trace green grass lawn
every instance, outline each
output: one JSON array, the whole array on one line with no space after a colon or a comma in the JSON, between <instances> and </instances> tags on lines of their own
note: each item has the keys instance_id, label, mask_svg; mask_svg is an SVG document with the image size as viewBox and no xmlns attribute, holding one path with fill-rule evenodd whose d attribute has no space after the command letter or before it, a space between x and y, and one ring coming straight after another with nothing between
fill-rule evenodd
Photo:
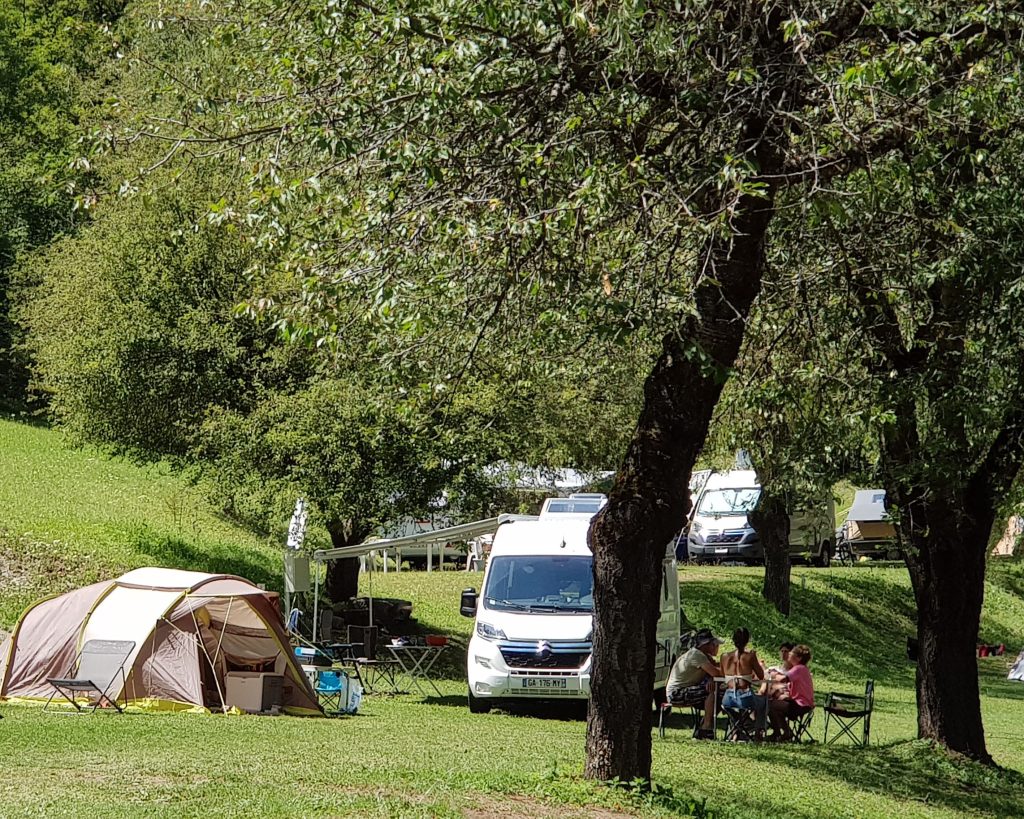
<instances>
[{"instance_id":1,"label":"green grass lawn","mask_svg":"<svg viewBox=\"0 0 1024 819\"><path fill-rule=\"evenodd\" d=\"M65 447L59 432L0 419L0 628L10 628L24 607L39 596L64 591L144 565L176 566L198 570L235 573L272 587L280 585L278 567L280 552L246 530L216 516L198 489L180 480L164 465L141 468L125 461L108 459L98 452Z\"/></svg>"},{"instance_id":2,"label":"green grass lawn","mask_svg":"<svg viewBox=\"0 0 1024 819\"><path fill-rule=\"evenodd\" d=\"M673 715L666 739L653 738L655 782L664 789L652 796L596 786L581 779L585 725L581 720L507 714L470 715L465 705L464 653L472 622L458 615L458 591L480 585L481 575L452 572L376 574L373 594L413 600L417 631L452 635L439 683L443 696L366 697L361 713L348 719L320 719L144 714L75 716L0 703L0 816L473 816L679 816L691 798L704 801L715 817L887 817L1024 816L1024 685L1005 681L1008 657L981 660L983 703L989 747L1003 771L958 762L915 739L913 668L904 658L904 638L913 631L913 600L903 568L867 566L794 570L793 615L782 619L759 600L759 569L685 568L680 575L682 601L689 620L727 634L740 624L752 629L754 647L767 656L782 639L806 640L815 652L811 666L818 691L861 689L868 675L879 681L871 749L830 746L752 746L694 741L680 716ZM0 549L0 568L22 585L0 587L0 625L11 623L21 605L33 596L145 564L234 571L276 586L277 550L217 517L167 470L145 470L91 453L65 450L53 432L0 422L0 494L5 512ZM987 588L981 639L1018 648L1024 643L1024 562L993 564ZM813 731L821 737L820 714Z\"/></svg>"}]
</instances>

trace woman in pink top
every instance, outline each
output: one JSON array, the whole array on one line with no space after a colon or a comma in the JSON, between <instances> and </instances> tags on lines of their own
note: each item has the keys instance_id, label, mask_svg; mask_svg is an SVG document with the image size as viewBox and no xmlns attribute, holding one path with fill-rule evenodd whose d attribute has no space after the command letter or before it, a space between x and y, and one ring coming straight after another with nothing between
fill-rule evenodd
<instances>
[{"instance_id":1,"label":"woman in pink top","mask_svg":"<svg viewBox=\"0 0 1024 819\"><path fill-rule=\"evenodd\" d=\"M774 680L778 682L789 681L789 696L783 699L773 700L769 703L769 712L770 720L775 733L769 738L776 741L791 741L794 733L789 729L788 720L795 720L814 709L813 679L807 666L811 658L811 650L805 645L797 645L790 651L789 658L791 666L786 672L773 675Z\"/></svg>"}]
</instances>

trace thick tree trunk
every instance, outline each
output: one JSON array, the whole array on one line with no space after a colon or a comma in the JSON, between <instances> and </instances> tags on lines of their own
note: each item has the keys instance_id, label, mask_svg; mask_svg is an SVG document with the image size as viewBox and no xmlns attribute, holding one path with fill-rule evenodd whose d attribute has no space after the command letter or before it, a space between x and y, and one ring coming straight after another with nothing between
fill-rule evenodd
<instances>
[{"instance_id":1,"label":"thick tree trunk","mask_svg":"<svg viewBox=\"0 0 1024 819\"><path fill-rule=\"evenodd\" d=\"M344 558L327 562L325 588L328 598L332 604L345 602L358 595L359 558ZM366 527L354 525L351 521L330 520L327 525L333 548L340 548L362 542L367 533Z\"/></svg>"},{"instance_id":2,"label":"thick tree trunk","mask_svg":"<svg viewBox=\"0 0 1024 819\"><path fill-rule=\"evenodd\" d=\"M688 478L701 448L729 368L734 364L744 333L746 317L760 287L764 263L764 239L772 213L772 199L743 196L733 223L735 236L709 248L706 269L714 284L704 277L697 289L697 314L663 340L663 351L645 384L644 403L636 429L604 510L594 521L589 535L594 554L595 602L591 688L587 734L585 775L591 779L628 781L651 778L651 700L654 684L655 631L659 615L660 574L666 546L682 526L688 508Z\"/></svg>"},{"instance_id":3,"label":"thick tree trunk","mask_svg":"<svg viewBox=\"0 0 1024 819\"><path fill-rule=\"evenodd\" d=\"M774 605L778 612L788 616L790 612L790 576L791 564L789 550L790 521L785 500L763 488L758 505L749 516L750 522L757 532L764 552L765 571L762 594L765 599Z\"/></svg>"},{"instance_id":4,"label":"thick tree trunk","mask_svg":"<svg viewBox=\"0 0 1024 819\"><path fill-rule=\"evenodd\" d=\"M918 608L918 631L919 653L916 680L919 737L937 741L954 751L983 762L992 763L986 747L981 711L976 649L983 601L986 547L991 527L991 518L983 509L977 518L966 517L963 499L947 497L933 491L927 498L918 497L912 514L901 517L901 529L907 545L906 560Z\"/></svg>"}]
</instances>

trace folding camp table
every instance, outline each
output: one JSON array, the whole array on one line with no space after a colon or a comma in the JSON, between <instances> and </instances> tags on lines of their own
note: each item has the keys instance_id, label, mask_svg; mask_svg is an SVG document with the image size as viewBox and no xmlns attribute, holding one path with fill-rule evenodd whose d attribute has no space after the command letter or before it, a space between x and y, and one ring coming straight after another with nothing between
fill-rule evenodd
<instances>
[{"instance_id":1,"label":"folding camp table","mask_svg":"<svg viewBox=\"0 0 1024 819\"><path fill-rule=\"evenodd\" d=\"M401 669L395 686L401 688L404 682L410 687L414 686L424 696L428 696L428 691L422 686L424 682L432 688L438 696L443 696L429 675L431 670L445 647L441 645L389 645L385 646L395 659Z\"/></svg>"}]
</instances>

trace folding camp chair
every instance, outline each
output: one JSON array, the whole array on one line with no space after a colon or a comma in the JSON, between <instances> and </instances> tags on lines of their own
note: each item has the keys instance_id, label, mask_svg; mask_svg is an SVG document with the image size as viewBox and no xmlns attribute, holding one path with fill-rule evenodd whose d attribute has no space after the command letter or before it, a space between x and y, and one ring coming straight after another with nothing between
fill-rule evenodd
<instances>
[{"instance_id":1,"label":"folding camp chair","mask_svg":"<svg viewBox=\"0 0 1024 819\"><path fill-rule=\"evenodd\" d=\"M856 746L864 747L869 744L871 715L873 710L874 680L867 680L865 687L865 691L863 696L838 692L829 692L824 708L826 715L824 743L834 743L845 734ZM839 729L830 742L828 738L829 725L833 720ZM862 735L859 737L853 732L858 723L862 723Z\"/></svg>"},{"instance_id":2,"label":"folding camp chair","mask_svg":"<svg viewBox=\"0 0 1024 819\"><path fill-rule=\"evenodd\" d=\"M317 683L315 689L322 706L327 713L336 715L345 712L342 698L347 692L346 680L342 680L342 672L330 670L320 670L317 676Z\"/></svg>"},{"instance_id":3,"label":"folding camp chair","mask_svg":"<svg viewBox=\"0 0 1024 819\"><path fill-rule=\"evenodd\" d=\"M727 707L723 706L721 710L726 715L728 722L725 733L725 740L735 742L754 742L755 720L753 711L748 708Z\"/></svg>"},{"instance_id":4,"label":"folding camp chair","mask_svg":"<svg viewBox=\"0 0 1024 819\"><path fill-rule=\"evenodd\" d=\"M126 682L125 663L135 647L135 641L91 640L85 644L65 678L48 678L47 682L55 689L46 703L45 710L59 692L79 711L83 710L75 698L76 693L94 692L97 696L92 707L93 712L105 701L119 712L124 712L115 695L113 699L108 695L120 674L121 683L119 691L124 692Z\"/></svg>"},{"instance_id":5,"label":"folding camp chair","mask_svg":"<svg viewBox=\"0 0 1024 819\"><path fill-rule=\"evenodd\" d=\"M790 720L790 727L793 734L793 742L801 742L814 743L816 741L810 732L810 728L814 714L814 709L810 710L794 720Z\"/></svg>"}]
</instances>

